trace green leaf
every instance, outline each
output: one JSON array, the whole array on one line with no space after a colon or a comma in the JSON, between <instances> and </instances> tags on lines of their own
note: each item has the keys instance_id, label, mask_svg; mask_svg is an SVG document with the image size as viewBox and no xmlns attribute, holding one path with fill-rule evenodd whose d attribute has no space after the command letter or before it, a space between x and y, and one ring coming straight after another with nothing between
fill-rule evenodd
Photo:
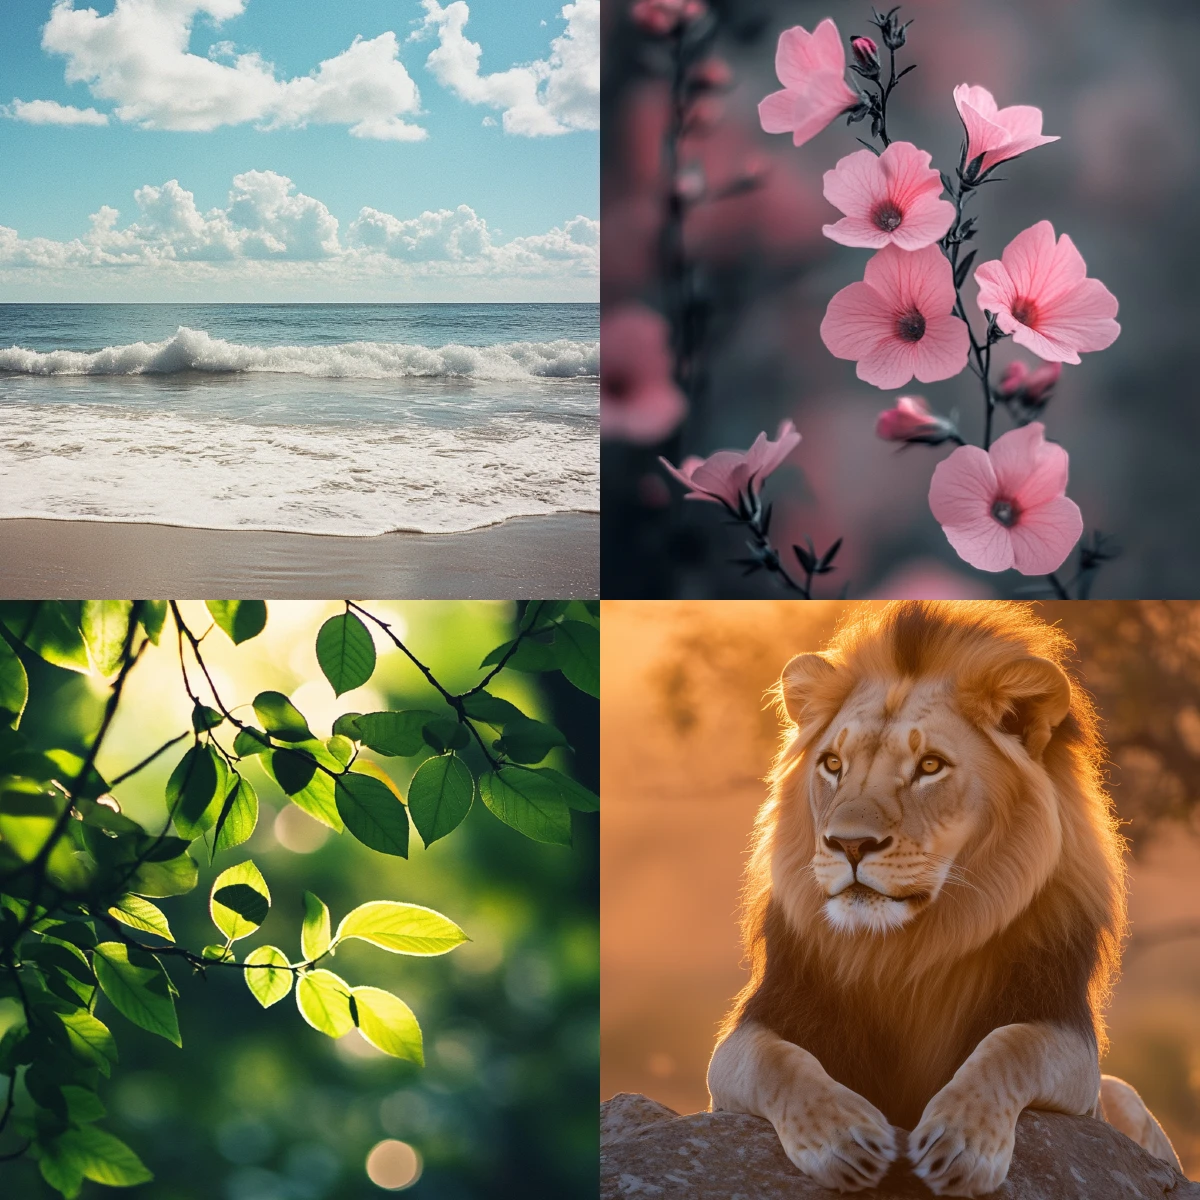
<instances>
[{"instance_id":1,"label":"green leaf","mask_svg":"<svg viewBox=\"0 0 1200 1200\"><path fill-rule=\"evenodd\" d=\"M242 971L250 991L264 1008L268 1008L287 996L291 990L293 977L288 967L288 960L281 950L271 945L264 945L253 950L243 961L255 969Z\"/></svg>"},{"instance_id":2,"label":"green leaf","mask_svg":"<svg viewBox=\"0 0 1200 1200\"><path fill-rule=\"evenodd\" d=\"M117 942L102 942L95 948L93 964L101 989L119 1012L136 1025L166 1038L181 1047L181 1042L170 982L160 962L155 956Z\"/></svg>"},{"instance_id":3,"label":"green leaf","mask_svg":"<svg viewBox=\"0 0 1200 1200\"><path fill-rule=\"evenodd\" d=\"M223 870L214 882L210 897L210 914L214 923L229 940L237 940L251 934L262 924L269 912L271 900L269 889L261 873L251 859Z\"/></svg>"},{"instance_id":4,"label":"green leaf","mask_svg":"<svg viewBox=\"0 0 1200 1200\"><path fill-rule=\"evenodd\" d=\"M557 626L553 646L555 656L562 674L577 688L594 697L600 697L600 631L596 626L579 621L567 620Z\"/></svg>"},{"instance_id":5,"label":"green leaf","mask_svg":"<svg viewBox=\"0 0 1200 1200\"><path fill-rule=\"evenodd\" d=\"M347 713L341 715L333 722L332 731L334 735L342 736L354 741L361 740L357 722L361 714L355 713Z\"/></svg>"},{"instance_id":6,"label":"green leaf","mask_svg":"<svg viewBox=\"0 0 1200 1200\"><path fill-rule=\"evenodd\" d=\"M246 842L253 833L258 820L259 806L257 795L251 783L239 774L235 774L235 782L229 791L215 828L213 852L231 849Z\"/></svg>"},{"instance_id":7,"label":"green leaf","mask_svg":"<svg viewBox=\"0 0 1200 1200\"><path fill-rule=\"evenodd\" d=\"M70 1121L75 1124L82 1125L101 1120L106 1114L106 1110L98 1095L92 1090L81 1086L68 1084L62 1086L61 1091L67 1103Z\"/></svg>"},{"instance_id":8,"label":"green leaf","mask_svg":"<svg viewBox=\"0 0 1200 1200\"><path fill-rule=\"evenodd\" d=\"M367 775L352 773L338 779L335 790L337 809L346 827L362 843L378 851L407 858L408 853L409 826L407 809L382 782Z\"/></svg>"},{"instance_id":9,"label":"green leaf","mask_svg":"<svg viewBox=\"0 0 1200 1200\"><path fill-rule=\"evenodd\" d=\"M301 947L303 956L306 961L313 961L325 954L331 943L331 925L329 909L315 894L305 891L303 900L305 912L301 935Z\"/></svg>"},{"instance_id":10,"label":"green leaf","mask_svg":"<svg viewBox=\"0 0 1200 1200\"><path fill-rule=\"evenodd\" d=\"M233 961L234 957L232 949L227 945L220 943L212 943L204 947L201 953L204 959L215 962Z\"/></svg>"},{"instance_id":11,"label":"green leaf","mask_svg":"<svg viewBox=\"0 0 1200 1200\"><path fill-rule=\"evenodd\" d=\"M396 712L380 712L358 715L355 720L358 732L358 739L369 748L384 756L410 757L420 752L424 744L423 729L428 722L439 720L439 714L426 710L407 710Z\"/></svg>"},{"instance_id":12,"label":"green leaf","mask_svg":"<svg viewBox=\"0 0 1200 1200\"><path fill-rule=\"evenodd\" d=\"M254 698L253 706L266 731L279 740L287 742L296 742L308 740L313 737L306 720L286 696L276 691L264 691Z\"/></svg>"},{"instance_id":13,"label":"green leaf","mask_svg":"<svg viewBox=\"0 0 1200 1200\"><path fill-rule=\"evenodd\" d=\"M347 767L354 756L355 748L352 740L342 735L335 734L326 740L326 746L330 753L339 763L343 767Z\"/></svg>"},{"instance_id":14,"label":"green leaf","mask_svg":"<svg viewBox=\"0 0 1200 1200\"><path fill-rule=\"evenodd\" d=\"M527 637L522 639L515 652L506 660L505 667L526 672L539 672L557 669L558 663L551 643L536 641ZM498 664L511 647L512 641L497 647L482 661L481 668Z\"/></svg>"},{"instance_id":15,"label":"green leaf","mask_svg":"<svg viewBox=\"0 0 1200 1200\"><path fill-rule=\"evenodd\" d=\"M509 722L505 727L500 745L504 754L515 762L523 764L534 764L543 760L554 748L567 745L566 738L555 726L527 718Z\"/></svg>"},{"instance_id":16,"label":"green leaf","mask_svg":"<svg viewBox=\"0 0 1200 1200\"><path fill-rule=\"evenodd\" d=\"M168 602L164 600L142 600L139 619L147 636L154 645L158 645L168 610Z\"/></svg>"},{"instance_id":17,"label":"green leaf","mask_svg":"<svg viewBox=\"0 0 1200 1200\"><path fill-rule=\"evenodd\" d=\"M264 759L264 765L283 791L300 808L314 818L338 832L344 827L335 799L333 778L318 766L311 754L300 750L282 749L274 751Z\"/></svg>"},{"instance_id":18,"label":"green leaf","mask_svg":"<svg viewBox=\"0 0 1200 1200\"><path fill-rule=\"evenodd\" d=\"M468 939L459 927L440 913L422 906L408 903L381 900L368 902L355 908L343 918L337 930L336 941L354 937L395 953L428 956L444 954Z\"/></svg>"},{"instance_id":19,"label":"green leaf","mask_svg":"<svg viewBox=\"0 0 1200 1200\"><path fill-rule=\"evenodd\" d=\"M498 771L485 773L478 780L481 799L491 812L504 822L533 840L554 844L569 845L571 840L570 810L563 798L559 786L535 772L517 767L503 767Z\"/></svg>"},{"instance_id":20,"label":"green leaf","mask_svg":"<svg viewBox=\"0 0 1200 1200\"><path fill-rule=\"evenodd\" d=\"M409 1007L396 996L379 988L360 986L353 989L358 1028L365 1039L384 1053L424 1065L421 1029L415 1016Z\"/></svg>"},{"instance_id":21,"label":"green leaf","mask_svg":"<svg viewBox=\"0 0 1200 1200\"><path fill-rule=\"evenodd\" d=\"M350 1008L350 988L342 979L328 970L316 969L303 974L299 979L296 986L297 1005L302 1016L311 1026L333 1038L339 1038L352 1029L355 1023Z\"/></svg>"},{"instance_id":22,"label":"green leaf","mask_svg":"<svg viewBox=\"0 0 1200 1200\"><path fill-rule=\"evenodd\" d=\"M86 645L79 627L82 615L81 601L0 601L0 620L29 650L51 664L86 674L91 668Z\"/></svg>"},{"instance_id":23,"label":"green leaf","mask_svg":"<svg viewBox=\"0 0 1200 1200\"><path fill-rule=\"evenodd\" d=\"M24 667L16 653L4 638L0 635L0 711L0 724L17 725L26 705L28 694L28 680Z\"/></svg>"},{"instance_id":24,"label":"green leaf","mask_svg":"<svg viewBox=\"0 0 1200 1200\"><path fill-rule=\"evenodd\" d=\"M122 665L124 648L128 633L133 602L128 600L88 600L83 602L81 628L95 667L105 678L114 675Z\"/></svg>"},{"instance_id":25,"label":"green leaf","mask_svg":"<svg viewBox=\"0 0 1200 1200\"><path fill-rule=\"evenodd\" d=\"M464 710L468 716L497 728L502 727L506 722L523 718L524 714L511 702L495 696L486 691L481 691L464 697Z\"/></svg>"},{"instance_id":26,"label":"green leaf","mask_svg":"<svg viewBox=\"0 0 1200 1200\"><path fill-rule=\"evenodd\" d=\"M220 725L226 719L219 711L203 704L197 704L193 706L192 719L192 726L194 731L198 733L207 731Z\"/></svg>"},{"instance_id":27,"label":"green leaf","mask_svg":"<svg viewBox=\"0 0 1200 1200\"><path fill-rule=\"evenodd\" d=\"M258 635L264 629L267 619L267 608L265 602L258 600L225 600L223 601L206 601L206 606L218 626L228 635L235 644L240 644Z\"/></svg>"},{"instance_id":28,"label":"green leaf","mask_svg":"<svg viewBox=\"0 0 1200 1200\"><path fill-rule=\"evenodd\" d=\"M60 1192L67 1200L74 1200L78 1196L83 1184L83 1174L74 1163L59 1151L56 1140L52 1140L40 1146L39 1161L39 1169L42 1176L49 1186Z\"/></svg>"},{"instance_id":29,"label":"green leaf","mask_svg":"<svg viewBox=\"0 0 1200 1200\"><path fill-rule=\"evenodd\" d=\"M52 1153L56 1159L67 1163L85 1177L98 1183L116 1187L127 1187L151 1181L153 1176L130 1147L112 1134L90 1125L69 1129L54 1140Z\"/></svg>"},{"instance_id":30,"label":"green leaf","mask_svg":"<svg viewBox=\"0 0 1200 1200\"><path fill-rule=\"evenodd\" d=\"M233 745L234 754L240 757L247 757L256 755L270 749L271 745L265 733L252 726L248 726L237 733Z\"/></svg>"},{"instance_id":31,"label":"green leaf","mask_svg":"<svg viewBox=\"0 0 1200 1200\"><path fill-rule=\"evenodd\" d=\"M83 1010L73 1012L56 1014L66 1030L71 1052L79 1059L98 1069L106 1076L110 1075L111 1065L119 1061L116 1043L107 1026L92 1014Z\"/></svg>"},{"instance_id":32,"label":"green leaf","mask_svg":"<svg viewBox=\"0 0 1200 1200\"><path fill-rule=\"evenodd\" d=\"M113 906L108 909L109 914L123 924L147 932L155 934L170 942L174 941L166 916L151 902L137 895L130 894L123 897Z\"/></svg>"},{"instance_id":33,"label":"green leaf","mask_svg":"<svg viewBox=\"0 0 1200 1200\"><path fill-rule=\"evenodd\" d=\"M409 812L425 846L452 832L465 818L472 806L474 794L474 778L469 768L455 755L447 754L428 759L418 767L410 783L408 797Z\"/></svg>"},{"instance_id":34,"label":"green leaf","mask_svg":"<svg viewBox=\"0 0 1200 1200\"><path fill-rule=\"evenodd\" d=\"M457 716L438 716L424 725L422 732L425 742L439 754L452 749L462 749L470 744L471 737L470 732L466 725L458 720Z\"/></svg>"},{"instance_id":35,"label":"green leaf","mask_svg":"<svg viewBox=\"0 0 1200 1200\"><path fill-rule=\"evenodd\" d=\"M179 834L189 840L200 836L216 823L228 790L228 769L223 758L209 745L195 745L185 753L171 775L166 786L166 804Z\"/></svg>"},{"instance_id":36,"label":"green leaf","mask_svg":"<svg viewBox=\"0 0 1200 1200\"><path fill-rule=\"evenodd\" d=\"M167 860L143 862L127 885L130 891L142 896L160 898L182 895L192 890L198 882L198 866L190 856L184 854Z\"/></svg>"},{"instance_id":37,"label":"green leaf","mask_svg":"<svg viewBox=\"0 0 1200 1200\"><path fill-rule=\"evenodd\" d=\"M363 685L370 679L376 664L376 652L370 632L357 616L349 612L327 619L319 631L316 640L316 655L322 671L338 696Z\"/></svg>"},{"instance_id":38,"label":"green leaf","mask_svg":"<svg viewBox=\"0 0 1200 1200\"><path fill-rule=\"evenodd\" d=\"M556 786L560 797L570 808L583 812L595 812L599 810L600 802L597 795L571 778L551 768L541 767L528 769L534 774Z\"/></svg>"}]
</instances>

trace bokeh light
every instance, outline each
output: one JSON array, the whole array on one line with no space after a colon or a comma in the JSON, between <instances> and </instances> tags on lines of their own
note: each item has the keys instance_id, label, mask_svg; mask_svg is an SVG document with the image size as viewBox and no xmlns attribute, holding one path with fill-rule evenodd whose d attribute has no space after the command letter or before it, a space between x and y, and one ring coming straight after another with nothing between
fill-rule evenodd
<instances>
[{"instance_id":1,"label":"bokeh light","mask_svg":"<svg viewBox=\"0 0 1200 1200\"><path fill-rule=\"evenodd\" d=\"M377 1144L370 1152L366 1161L366 1172L371 1181L381 1188L388 1190L403 1190L413 1185L421 1176L422 1164L420 1156L413 1147L399 1140L387 1139Z\"/></svg>"}]
</instances>

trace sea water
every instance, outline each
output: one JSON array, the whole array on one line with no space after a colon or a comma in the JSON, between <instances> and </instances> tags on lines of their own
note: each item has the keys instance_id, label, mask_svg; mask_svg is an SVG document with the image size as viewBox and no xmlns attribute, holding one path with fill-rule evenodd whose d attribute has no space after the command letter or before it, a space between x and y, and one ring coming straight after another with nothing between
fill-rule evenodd
<instances>
[{"instance_id":1,"label":"sea water","mask_svg":"<svg viewBox=\"0 0 1200 1200\"><path fill-rule=\"evenodd\" d=\"M0 516L166 523L217 529L257 529L368 536L391 530L437 533L479 528L515 516L598 510L599 312L595 304L0 305Z\"/></svg>"}]
</instances>

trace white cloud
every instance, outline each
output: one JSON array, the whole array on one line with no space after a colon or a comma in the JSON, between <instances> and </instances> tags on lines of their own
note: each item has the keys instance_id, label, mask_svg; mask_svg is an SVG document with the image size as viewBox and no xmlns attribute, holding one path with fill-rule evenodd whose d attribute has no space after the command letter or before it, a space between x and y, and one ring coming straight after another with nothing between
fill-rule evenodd
<instances>
[{"instance_id":1,"label":"white cloud","mask_svg":"<svg viewBox=\"0 0 1200 1200\"><path fill-rule=\"evenodd\" d=\"M365 206L341 236L338 219L316 198L297 192L290 179L271 171L247 171L234 177L226 206L201 212L193 195L176 180L136 189L137 218L122 227L117 209L107 205L91 216L87 233L69 241L21 237L16 230L0 226L0 281L21 283L29 269L76 278L80 269L118 268L175 280L262 279L273 281L331 279L339 286L367 281L443 278L474 281L541 280L552 286L593 287L599 273L599 222L580 215L545 233L502 240L470 206L427 212L405 219Z\"/></svg>"},{"instance_id":2,"label":"white cloud","mask_svg":"<svg viewBox=\"0 0 1200 1200\"><path fill-rule=\"evenodd\" d=\"M25 101L15 98L10 105L3 108L4 115L26 123L42 125L79 125L102 126L108 124L108 115L93 108L79 108L48 100Z\"/></svg>"},{"instance_id":3,"label":"white cloud","mask_svg":"<svg viewBox=\"0 0 1200 1200\"><path fill-rule=\"evenodd\" d=\"M353 136L411 142L426 137L424 129L403 119L421 111L418 88L399 59L397 38L391 31L369 40L357 38L346 51L319 64L311 74L281 81L272 65L255 52L239 53L231 42L215 42L206 58L188 51L194 20L204 14L216 23L242 14L248 0L116 0L112 12L103 16L90 8L76 9L73 0L56 0L41 40L44 49L66 58L66 82L86 84L95 98L114 103L117 118L149 129L205 131L253 121L265 129L313 123L348 125Z\"/></svg>"},{"instance_id":4,"label":"white cloud","mask_svg":"<svg viewBox=\"0 0 1200 1200\"><path fill-rule=\"evenodd\" d=\"M600 0L581 0L564 6L561 14L567 23L564 33L551 42L549 57L492 74L480 74L482 47L464 35L470 12L466 0L455 0L443 6L438 0L421 0L427 16L414 38L435 32L440 43L427 57L427 66L438 81L469 103L486 105L502 111L503 128L508 133L529 136L550 136L581 129L592 130L599 128L600 53L599 48Z\"/></svg>"}]
</instances>

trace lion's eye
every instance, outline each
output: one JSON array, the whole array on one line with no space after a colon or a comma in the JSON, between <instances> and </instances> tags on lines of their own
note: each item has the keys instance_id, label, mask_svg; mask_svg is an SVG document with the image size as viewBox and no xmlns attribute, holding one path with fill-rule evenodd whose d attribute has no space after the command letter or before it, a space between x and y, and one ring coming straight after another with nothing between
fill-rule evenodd
<instances>
[{"instance_id":1,"label":"lion's eye","mask_svg":"<svg viewBox=\"0 0 1200 1200\"><path fill-rule=\"evenodd\" d=\"M837 775L841 773L842 767L842 761L838 755L831 753L824 754L820 761L821 766L830 774Z\"/></svg>"},{"instance_id":2,"label":"lion's eye","mask_svg":"<svg viewBox=\"0 0 1200 1200\"><path fill-rule=\"evenodd\" d=\"M947 764L945 760L936 755L926 755L919 761L918 768L918 775L926 777L935 775L942 771Z\"/></svg>"}]
</instances>

